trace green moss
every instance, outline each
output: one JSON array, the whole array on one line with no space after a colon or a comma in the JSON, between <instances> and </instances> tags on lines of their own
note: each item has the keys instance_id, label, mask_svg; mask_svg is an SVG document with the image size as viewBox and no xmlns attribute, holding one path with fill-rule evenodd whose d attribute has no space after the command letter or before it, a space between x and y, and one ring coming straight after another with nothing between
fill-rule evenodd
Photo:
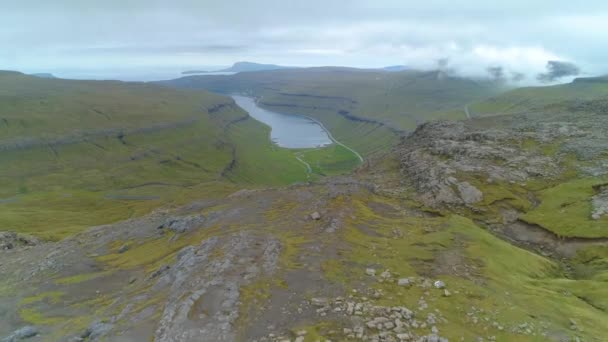
<instances>
[{"instance_id":1,"label":"green moss","mask_svg":"<svg viewBox=\"0 0 608 342\"><path fill-rule=\"evenodd\" d=\"M591 217L592 211L591 198L595 193L594 187L607 182L607 178L585 178L568 181L542 191L539 195L541 202L539 206L525 214L522 219L530 223L537 224L555 233L560 236L569 237L585 237L589 238L598 237L608 237L608 218L603 218L595 221Z\"/></svg>"}]
</instances>

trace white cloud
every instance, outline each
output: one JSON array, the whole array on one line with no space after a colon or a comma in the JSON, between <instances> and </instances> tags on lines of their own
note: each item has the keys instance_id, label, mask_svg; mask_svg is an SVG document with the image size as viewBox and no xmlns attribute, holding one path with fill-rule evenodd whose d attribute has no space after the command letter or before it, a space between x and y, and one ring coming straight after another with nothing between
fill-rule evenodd
<instances>
[{"instance_id":1,"label":"white cloud","mask_svg":"<svg viewBox=\"0 0 608 342\"><path fill-rule=\"evenodd\" d=\"M608 4L603 1L592 0L584 2L537 0L512 0L506 3L444 0L429 2L398 0L354 0L347 3L337 0L286 1L282 0L177 0L173 1L149 0L84 2L76 0L26 0L16 1L0 0L0 47L0 69L38 70L64 68L114 68L145 65L163 67L229 64L237 60L252 59L256 61L292 65L340 65L370 67L399 64L431 69L439 58L448 57L452 66L469 75L482 75L488 66L502 66L509 70L531 74L543 71L548 59L568 60L578 64L588 73L606 73L608 68L603 64L608 57L604 42L608 40Z\"/></svg>"}]
</instances>

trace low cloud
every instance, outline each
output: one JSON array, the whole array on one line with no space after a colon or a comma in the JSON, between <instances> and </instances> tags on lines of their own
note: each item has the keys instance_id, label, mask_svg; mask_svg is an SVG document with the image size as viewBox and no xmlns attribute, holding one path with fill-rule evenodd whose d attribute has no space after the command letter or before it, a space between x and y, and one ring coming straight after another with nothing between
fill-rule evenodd
<instances>
[{"instance_id":1,"label":"low cloud","mask_svg":"<svg viewBox=\"0 0 608 342\"><path fill-rule=\"evenodd\" d=\"M518 72L512 72L511 75L510 80L515 83L520 82L526 79L526 75L524 73Z\"/></svg>"},{"instance_id":2,"label":"low cloud","mask_svg":"<svg viewBox=\"0 0 608 342\"><path fill-rule=\"evenodd\" d=\"M486 69L491 79L497 82L504 82L505 80L505 75L504 68L501 66L491 66Z\"/></svg>"},{"instance_id":3,"label":"low cloud","mask_svg":"<svg viewBox=\"0 0 608 342\"><path fill-rule=\"evenodd\" d=\"M548 83L556 81L564 77L580 75L580 70L578 66L573 63L561 61L548 61L546 66L547 72L539 74L538 73L537 80L544 83Z\"/></svg>"}]
</instances>

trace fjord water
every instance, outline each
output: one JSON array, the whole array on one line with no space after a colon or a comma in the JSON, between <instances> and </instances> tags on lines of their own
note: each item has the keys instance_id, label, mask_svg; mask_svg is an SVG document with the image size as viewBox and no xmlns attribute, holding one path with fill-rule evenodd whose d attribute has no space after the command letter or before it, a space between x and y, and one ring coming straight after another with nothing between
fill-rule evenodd
<instances>
[{"instance_id":1,"label":"fjord water","mask_svg":"<svg viewBox=\"0 0 608 342\"><path fill-rule=\"evenodd\" d=\"M280 147L291 148L312 148L321 147L332 143L328 133L320 124L309 118L303 116L287 114L270 111L259 107L253 98L237 95L233 95L232 97L238 105L246 111L255 119L271 127L270 139Z\"/></svg>"}]
</instances>

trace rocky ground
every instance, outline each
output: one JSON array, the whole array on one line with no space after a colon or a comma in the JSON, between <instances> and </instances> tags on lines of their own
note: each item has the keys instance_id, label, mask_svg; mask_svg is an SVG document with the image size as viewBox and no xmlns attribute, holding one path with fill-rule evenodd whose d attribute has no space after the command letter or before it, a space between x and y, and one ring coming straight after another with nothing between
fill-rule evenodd
<instances>
[{"instance_id":1,"label":"rocky ground","mask_svg":"<svg viewBox=\"0 0 608 342\"><path fill-rule=\"evenodd\" d=\"M221 200L198 200L184 207L160 209L143 217L92 229L59 242L46 242L11 232L0 233L0 341L38 340L43 341L375 341L605 341L608 323L606 283L608 236L590 239L561 237L548 227L526 221L524 215L542 204L544 190L562 182L588 177L599 178L580 215L600 223L608 219L608 195L601 179L606 172L604 118L586 114L577 122L557 114L548 118L495 118L491 126L485 121L428 123L406 138L391 153L368 161L353 177L327 178L316 184L304 184L286 188L241 190Z\"/></svg>"}]
</instances>

